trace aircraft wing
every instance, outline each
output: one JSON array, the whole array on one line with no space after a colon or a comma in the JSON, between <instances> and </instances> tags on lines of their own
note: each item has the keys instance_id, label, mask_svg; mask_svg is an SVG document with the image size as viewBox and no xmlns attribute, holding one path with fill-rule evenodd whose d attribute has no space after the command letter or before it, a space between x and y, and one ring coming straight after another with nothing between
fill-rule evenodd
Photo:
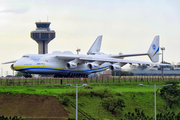
<instances>
[{"instance_id":1,"label":"aircraft wing","mask_svg":"<svg viewBox=\"0 0 180 120\"><path fill-rule=\"evenodd\" d=\"M79 60L92 61L106 62L115 63L126 63L133 64L131 63L139 64L143 64L154 65L169 66L171 65L169 64L155 63L142 61L130 60L124 59L110 58L106 58L94 57L83 56L79 57Z\"/></svg>"},{"instance_id":2,"label":"aircraft wing","mask_svg":"<svg viewBox=\"0 0 180 120\"><path fill-rule=\"evenodd\" d=\"M18 60L12 60L14 61L11 61L7 62L1 64L4 64L14 63Z\"/></svg>"},{"instance_id":3,"label":"aircraft wing","mask_svg":"<svg viewBox=\"0 0 180 120\"><path fill-rule=\"evenodd\" d=\"M78 56L80 55L74 55L76 54L71 55L67 55L61 54L63 55L59 54L61 55L56 55L55 57L62 60L73 60L80 57Z\"/></svg>"}]
</instances>

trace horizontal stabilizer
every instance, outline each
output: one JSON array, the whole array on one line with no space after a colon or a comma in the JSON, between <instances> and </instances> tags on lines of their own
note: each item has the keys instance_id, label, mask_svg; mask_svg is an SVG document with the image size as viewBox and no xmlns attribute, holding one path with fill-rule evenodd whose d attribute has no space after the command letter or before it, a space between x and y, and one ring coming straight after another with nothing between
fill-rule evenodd
<instances>
[{"instance_id":1,"label":"horizontal stabilizer","mask_svg":"<svg viewBox=\"0 0 180 120\"><path fill-rule=\"evenodd\" d=\"M122 58L127 57L140 56L148 55L148 53L137 53L135 54L121 54L115 55L111 55L111 57L116 58Z\"/></svg>"}]
</instances>

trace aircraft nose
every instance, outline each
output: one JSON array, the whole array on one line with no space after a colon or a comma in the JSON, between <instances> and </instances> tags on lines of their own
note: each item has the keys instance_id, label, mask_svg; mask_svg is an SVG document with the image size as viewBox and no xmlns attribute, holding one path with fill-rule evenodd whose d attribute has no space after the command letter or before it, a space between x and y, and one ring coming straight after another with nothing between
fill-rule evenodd
<instances>
[{"instance_id":1,"label":"aircraft nose","mask_svg":"<svg viewBox=\"0 0 180 120\"><path fill-rule=\"evenodd\" d=\"M22 61L18 60L13 64L11 66L12 71L13 70L17 70L19 65L20 67L22 63Z\"/></svg>"},{"instance_id":2,"label":"aircraft nose","mask_svg":"<svg viewBox=\"0 0 180 120\"><path fill-rule=\"evenodd\" d=\"M14 64L12 64L11 67L12 70L16 70L14 68Z\"/></svg>"}]
</instances>

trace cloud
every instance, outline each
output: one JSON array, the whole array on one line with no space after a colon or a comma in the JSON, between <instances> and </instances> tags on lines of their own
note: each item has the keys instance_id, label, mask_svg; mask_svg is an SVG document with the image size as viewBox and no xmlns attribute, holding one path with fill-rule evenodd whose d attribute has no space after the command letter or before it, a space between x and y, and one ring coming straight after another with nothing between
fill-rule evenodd
<instances>
[{"instance_id":1,"label":"cloud","mask_svg":"<svg viewBox=\"0 0 180 120\"><path fill-rule=\"evenodd\" d=\"M3 0L0 5L0 13L7 13L18 14L22 14L28 12L32 5L32 2L28 1L18 0L14 1L10 0Z\"/></svg>"},{"instance_id":2,"label":"cloud","mask_svg":"<svg viewBox=\"0 0 180 120\"><path fill-rule=\"evenodd\" d=\"M29 8L8 8L10 9L2 10L1 9L0 13L10 13L17 14L21 14L25 13L29 11Z\"/></svg>"}]
</instances>

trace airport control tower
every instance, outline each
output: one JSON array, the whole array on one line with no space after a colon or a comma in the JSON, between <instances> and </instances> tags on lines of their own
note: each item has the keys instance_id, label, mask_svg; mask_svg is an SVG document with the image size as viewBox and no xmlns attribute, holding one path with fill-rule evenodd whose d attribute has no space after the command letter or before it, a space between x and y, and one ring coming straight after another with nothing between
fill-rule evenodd
<instances>
[{"instance_id":1,"label":"airport control tower","mask_svg":"<svg viewBox=\"0 0 180 120\"><path fill-rule=\"evenodd\" d=\"M35 40L38 44L38 52L39 54L43 54L48 53L48 44L51 40L55 38L55 32L54 30L50 30L49 26L50 26L51 23L49 22L37 22L35 23L37 28L36 29L36 30L31 32L31 38Z\"/></svg>"}]
</instances>

